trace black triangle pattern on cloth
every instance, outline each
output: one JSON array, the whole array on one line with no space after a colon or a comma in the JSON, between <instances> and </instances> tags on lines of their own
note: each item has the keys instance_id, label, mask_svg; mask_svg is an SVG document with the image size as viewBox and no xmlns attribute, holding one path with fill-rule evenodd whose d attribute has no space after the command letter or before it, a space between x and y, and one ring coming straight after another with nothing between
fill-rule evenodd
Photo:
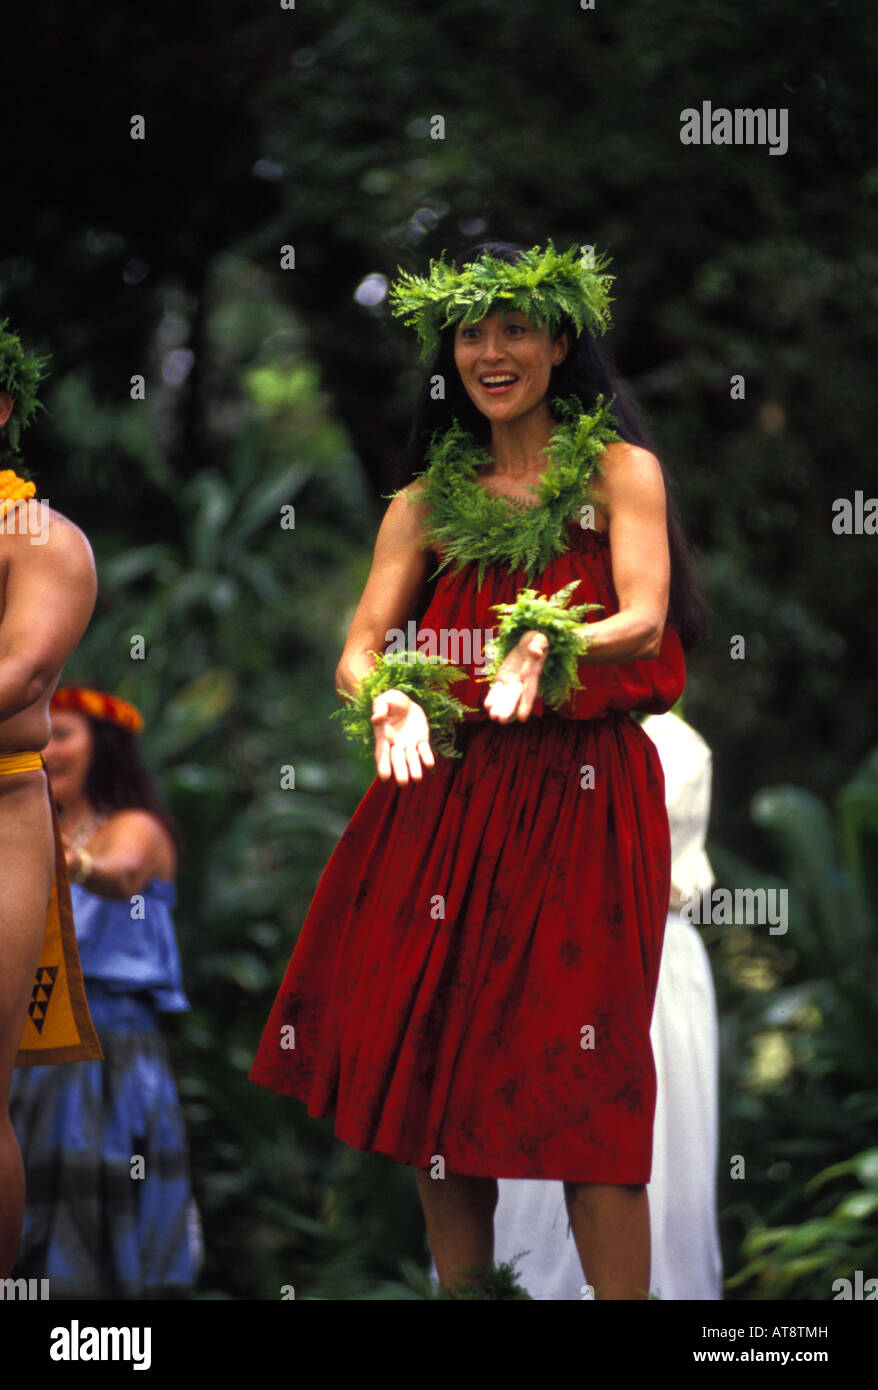
<instances>
[{"instance_id":1,"label":"black triangle pattern on cloth","mask_svg":"<svg viewBox=\"0 0 878 1390\"><path fill-rule=\"evenodd\" d=\"M32 998L28 1011L37 1031L41 1034L59 967L55 966L38 967L32 992Z\"/></svg>"}]
</instances>

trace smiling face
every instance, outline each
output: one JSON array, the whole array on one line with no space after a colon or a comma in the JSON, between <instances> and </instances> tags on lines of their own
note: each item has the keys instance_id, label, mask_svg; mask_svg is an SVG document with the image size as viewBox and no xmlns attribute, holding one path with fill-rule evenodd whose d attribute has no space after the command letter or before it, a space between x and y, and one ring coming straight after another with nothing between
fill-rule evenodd
<instances>
[{"instance_id":1,"label":"smiling face","mask_svg":"<svg viewBox=\"0 0 878 1390\"><path fill-rule=\"evenodd\" d=\"M44 751L46 766L54 798L62 807L67 802L77 798L83 793L92 755L93 742L90 725L87 717L75 711L60 710L52 713L52 731L50 740Z\"/></svg>"},{"instance_id":2,"label":"smiling face","mask_svg":"<svg viewBox=\"0 0 878 1390\"><path fill-rule=\"evenodd\" d=\"M492 421L503 422L519 419L545 400L552 368L564 361L568 348L567 334L554 341L545 325L536 325L517 310L492 312L479 322L473 324L457 323L454 344L454 360L466 391L478 409Z\"/></svg>"}]
</instances>

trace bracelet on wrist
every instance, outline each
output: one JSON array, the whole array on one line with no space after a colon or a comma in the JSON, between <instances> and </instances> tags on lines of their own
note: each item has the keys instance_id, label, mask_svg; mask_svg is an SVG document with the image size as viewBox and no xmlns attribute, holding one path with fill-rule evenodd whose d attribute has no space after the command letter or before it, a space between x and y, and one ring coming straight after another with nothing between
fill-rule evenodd
<instances>
[{"instance_id":1,"label":"bracelet on wrist","mask_svg":"<svg viewBox=\"0 0 878 1390\"><path fill-rule=\"evenodd\" d=\"M539 694L546 705L557 708L564 704L573 692L582 688L578 673L579 658L588 650L588 638L583 619L587 612L602 609L604 605L593 603L567 606L573 591L582 581L576 579L547 597L534 589L524 588L513 603L499 603L491 606L502 616L493 644L493 663L491 669L478 679L493 682L502 664L526 632L539 631L548 638L549 644L539 682Z\"/></svg>"},{"instance_id":2,"label":"bracelet on wrist","mask_svg":"<svg viewBox=\"0 0 878 1390\"><path fill-rule=\"evenodd\" d=\"M75 872L71 876L72 881L83 886L91 876L93 869L93 858L87 850L83 849L79 849L79 863Z\"/></svg>"},{"instance_id":3,"label":"bracelet on wrist","mask_svg":"<svg viewBox=\"0 0 878 1390\"><path fill-rule=\"evenodd\" d=\"M360 680L354 693L338 692L348 702L330 716L341 718L346 736L370 751L374 748L374 726L371 721L375 697L390 690L398 690L406 694L422 708L429 726L431 748L448 758L461 756L453 741L457 725L472 708L461 703L449 693L449 685L467 677L467 672L439 657L406 651L390 653L369 653L376 656L374 667Z\"/></svg>"}]
</instances>

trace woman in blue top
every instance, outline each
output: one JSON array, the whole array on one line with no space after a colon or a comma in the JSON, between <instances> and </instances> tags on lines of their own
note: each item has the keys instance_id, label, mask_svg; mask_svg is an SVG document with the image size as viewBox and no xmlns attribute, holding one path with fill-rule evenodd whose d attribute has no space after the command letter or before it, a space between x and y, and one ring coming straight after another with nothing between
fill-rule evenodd
<instances>
[{"instance_id":1,"label":"woman in blue top","mask_svg":"<svg viewBox=\"0 0 878 1390\"><path fill-rule=\"evenodd\" d=\"M25 1164L28 1204L15 1276L48 1278L51 1298L166 1298L186 1295L194 1284L201 1258L200 1222L191 1191L188 1150L178 1095L158 1023L159 1013L188 1010L172 916L180 836L141 758L138 736L143 720L133 705L103 691L65 685L51 697L52 737L44 753L65 845L77 939L89 1007L106 1059L17 1071L9 1107Z\"/></svg>"}]
</instances>

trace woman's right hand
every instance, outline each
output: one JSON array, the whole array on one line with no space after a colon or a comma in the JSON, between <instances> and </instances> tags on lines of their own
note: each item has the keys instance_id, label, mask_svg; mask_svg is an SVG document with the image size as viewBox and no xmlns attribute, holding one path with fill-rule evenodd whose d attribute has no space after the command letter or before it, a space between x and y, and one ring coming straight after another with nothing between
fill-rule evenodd
<instances>
[{"instance_id":1,"label":"woman's right hand","mask_svg":"<svg viewBox=\"0 0 878 1390\"><path fill-rule=\"evenodd\" d=\"M429 740L429 725L423 708L402 691L390 690L374 697L372 722L375 733L375 753L378 777L386 781L393 775L399 785L407 785L410 780L422 781L423 767L432 768L436 764Z\"/></svg>"}]
</instances>

